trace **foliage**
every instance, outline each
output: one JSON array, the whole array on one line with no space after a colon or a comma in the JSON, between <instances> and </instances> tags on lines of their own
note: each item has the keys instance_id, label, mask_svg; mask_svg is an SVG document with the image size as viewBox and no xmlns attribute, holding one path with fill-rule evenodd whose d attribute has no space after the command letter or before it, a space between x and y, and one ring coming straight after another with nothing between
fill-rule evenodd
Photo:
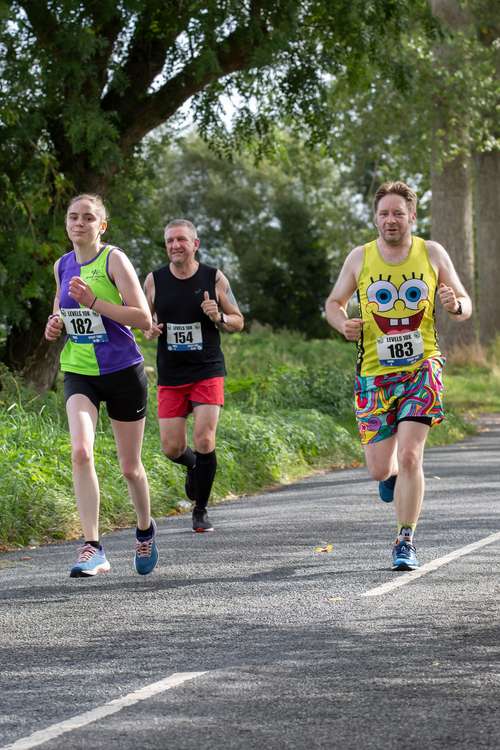
<instances>
[{"instance_id":1,"label":"foliage","mask_svg":"<svg viewBox=\"0 0 500 750\"><path fill-rule=\"evenodd\" d=\"M236 155L230 160L214 154L204 142L193 136L179 140L168 148L153 141L145 150L144 162L149 172L141 171L116 198L122 207L127 206L124 217L111 222L110 235L130 253L143 277L151 268L166 262L161 229L169 219L180 216L191 219L197 226L201 241L201 259L220 265L228 275L249 323L254 320L274 328L299 330L311 337L328 336L328 329L322 315L323 306L344 255L363 230L356 203L342 185L342 175L332 159L320 147L307 150L302 140L283 133L276 133L274 158L263 158L257 165L249 155ZM137 240L129 241L130 226Z\"/></svg>"},{"instance_id":2,"label":"foliage","mask_svg":"<svg viewBox=\"0 0 500 750\"><path fill-rule=\"evenodd\" d=\"M484 151L494 151L500 148L498 121L500 101L500 60L498 4L489 0L478 0L461 4L469 11L469 23L465 30L452 31L444 24L439 27L439 35L428 34L420 27L414 25L401 37L397 63L402 85L394 86L394 78L375 68L355 90L352 86L348 74L336 76L331 82L327 99L330 115L330 131L325 140L329 151L343 167L344 185L359 195L364 203L370 200L379 184L385 180L404 179L414 187L421 198L419 210L419 234L429 236L430 180L431 165L437 171L448 161L456 157ZM436 126L436 112L439 107L440 125Z\"/></svg>"},{"instance_id":3,"label":"foliage","mask_svg":"<svg viewBox=\"0 0 500 750\"><path fill-rule=\"evenodd\" d=\"M227 401L218 430L217 450L219 467L212 497L214 501L236 494L250 493L280 482L290 481L321 467L354 465L362 461L362 454L355 428L352 409L353 346L334 340L309 340L289 332L274 334L264 331L227 337L226 353L231 375L227 380ZM69 442L61 390L39 395L27 389L5 368L0 369L0 546L35 544L52 540L77 538L80 532L71 479ZM153 514L159 516L180 512L186 507L183 468L167 461L160 451L156 418L155 390L151 379L143 458L150 484ZM101 531L134 524L135 514L128 499L125 482L120 478L111 427L105 409L101 409L96 442L96 465L101 487ZM452 406L457 403L469 410L470 399L464 403L461 393L465 382L470 397L471 372L462 367L447 378L449 418L431 433L430 445L458 440L470 429ZM500 401L500 383L484 370L474 369L474 404L496 403ZM145 349L147 362L153 359L154 345L149 342Z\"/></svg>"},{"instance_id":4,"label":"foliage","mask_svg":"<svg viewBox=\"0 0 500 750\"><path fill-rule=\"evenodd\" d=\"M273 141L272 125L280 112L303 122L316 140L329 129L323 94L331 77L346 73L352 84L363 79L373 66L390 75L396 69L387 49L396 50L402 30L428 16L425 0L326 0L260 0L175 3L156 0L100 0L54 0L48 4L35 0L8 0L2 4L0 22L0 198L6 207L0 218L0 286L4 303L0 308L0 323L9 334L8 351L12 351L26 331L34 341L16 354L27 358L36 347L49 306L52 261L65 248L62 230L63 207L70 193L96 190L109 195L124 179L144 137L165 123L167 139L179 124L192 118L219 149L228 151L251 138L257 151ZM223 99L238 101L230 131L224 126ZM34 378L42 362L34 361L29 374Z\"/></svg>"}]
</instances>

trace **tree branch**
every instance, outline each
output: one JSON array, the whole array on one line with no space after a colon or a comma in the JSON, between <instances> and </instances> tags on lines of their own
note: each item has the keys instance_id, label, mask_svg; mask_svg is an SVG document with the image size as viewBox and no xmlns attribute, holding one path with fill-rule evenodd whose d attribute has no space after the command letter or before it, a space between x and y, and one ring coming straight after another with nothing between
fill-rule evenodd
<instances>
[{"instance_id":1,"label":"tree branch","mask_svg":"<svg viewBox=\"0 0 500 750\"><path fill-rule=\"evenodd\" d=\"M266 27L259 23L259 33L255 35L255 25L238 28L212 48L206 47L175 76L169 80L156 92L144 96L143 91L118 102L109 98L102 104L108 109L111 104L119 105L117 112L120 123L121 145L126 153L139 142L146 134L170 118L189 98L203 90L212 83L232 73L248 68L255 58L255 51L264 50L269 38ZM203 57L210 56L216 61L216 65L209 66L200 64ZM266 64L268 58L264 56L259 62L259 68ZM131 90L136 91L136 81L131 81Z\"/></svg>"},{"instance_id":2,"label":"tree branch","mask_svg":"<svg viewBox=\"0 0 500 750\"><path fill-rule=\"evenodd\" d=\"M187 3L167 2L160 10L157 2L148 3L137 22L125 64L118 71L103 102L103 108L108 111L121 111L127 99L143 98L154 80L163 70L169 49L174 45L177 38L185 29L194 10Z\"/></svg>"}]
</instances>

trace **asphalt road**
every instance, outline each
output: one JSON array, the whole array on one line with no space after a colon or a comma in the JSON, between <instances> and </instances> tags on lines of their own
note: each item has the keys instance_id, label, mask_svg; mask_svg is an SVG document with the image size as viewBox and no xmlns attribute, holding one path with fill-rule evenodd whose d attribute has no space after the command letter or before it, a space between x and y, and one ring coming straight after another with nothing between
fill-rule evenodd
<instances>
[{"instance_id":1,"label":"asphalt road","mask_svg":"<svg viewBox=\"0 0 500 750\"><path fill-rule=\"evenodd\" d=\"M130 529L103 538L112 572L93 580L68 578L76 545L64 544L0 555L0 750L83 748L199 750L285 748L389 749L409 745L414 749L500 747L500 641L499 637L500 503L500 418L491 418L485 431L464 443L426 451L427 496L415 543L423 566L457 551L457 558L419 576L390 571L390 552L394 531L393 508L380 502L364 468L321 474L275 492L225 503L211 510L215 534L192 535L189 516L159 520L160 565L153 575L141 579L132 571L133 537ZM365 594L404 577L403 585L374 595ZM178 685L161 682L181 672ZM76 717L78 726L68 731L67 720ZM329 544L334 545L331 552L314 551ZM468 551L462 548L477 542L483 544Z\"/></svg>"}]
</instances>

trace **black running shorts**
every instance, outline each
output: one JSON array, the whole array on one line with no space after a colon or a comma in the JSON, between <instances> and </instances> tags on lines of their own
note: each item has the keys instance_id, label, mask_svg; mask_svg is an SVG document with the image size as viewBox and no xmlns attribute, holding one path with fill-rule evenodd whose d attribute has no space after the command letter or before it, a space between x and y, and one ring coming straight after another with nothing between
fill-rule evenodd
<instances>
[{"instance_id":1,"label":"black running shorts","mask_svg":"<svg viewBox=\"0 0 500 750\"><path fill-rule=\"evenodd\" d=\"M108 414L111 419L128 422L140 420L146 416L147 398L147 378L142 362L128 368L107 374L95 376L68 372L64 372L64 394L66 402L72 395L79 394L86 395L99 411L100 402L105 401Z\"/></svg>"}]
</instances>

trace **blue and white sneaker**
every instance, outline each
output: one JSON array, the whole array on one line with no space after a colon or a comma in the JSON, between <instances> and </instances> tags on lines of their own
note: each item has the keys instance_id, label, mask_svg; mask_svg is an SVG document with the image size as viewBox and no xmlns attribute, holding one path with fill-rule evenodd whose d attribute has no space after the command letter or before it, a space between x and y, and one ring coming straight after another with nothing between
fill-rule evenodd
<instances>
[{"instance_id":1,"label":"blue and white sneaker","mask_svg":"<svg viewBox=\"0 0 500 750\"><path fill-rule=\"evenodd\" d=\"M393 501L394 497L394 490L397 478L397 475L393 475L387 479L379 482L379 493L380 499L384 502L388 503Z\"/></svg>"},{"instance_id":2,"label":"blue and white sneaker","mask_svg":"<svg viewBox=\"0 0 500 750\"><path fill-rule=\"evenodd\" d=\"M414 570L420 566L416 555L416 549L410 542L404 541L397 543L393 546L392 555L393 565L392 570Z\"/></svg>"},{"instance_id":3,"label":"blue and white sneaker","mask_svg":"<svg viewBox=\"0 0 500 750\"><path fill-rule=\"evenodd\" d=\"M70 573L70 577L91 577L101 573L106 573L111 569L102 546L98 549L86 542L79 550L78 558L75 564L71 569Z\"/></svg>"},{"instance_id":4,"label":"blue and white sneaker","mask_svg":"<svg viewBox=\"0 0 500 750\"><path fill-rule=\"evenodd\" d=\"M153 571L157 564L159 558L158 549L155 540L157 530L157 526L155 521L151 518L151 524L153 528L153 534L145 539L136 539L136 547L134 561L136 572L140 575L147 575Z\"/></svg>"}]
</instances>

